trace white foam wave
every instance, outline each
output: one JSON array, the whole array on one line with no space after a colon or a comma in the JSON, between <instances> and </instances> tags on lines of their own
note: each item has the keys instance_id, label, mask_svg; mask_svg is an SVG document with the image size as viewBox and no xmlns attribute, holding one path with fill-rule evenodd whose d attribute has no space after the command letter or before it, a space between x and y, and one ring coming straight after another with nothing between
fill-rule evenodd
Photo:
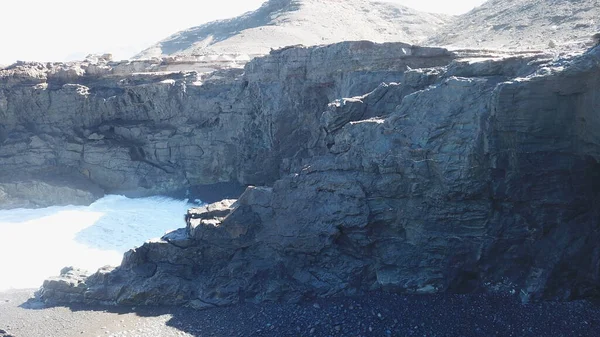
<instances>
[{"instance_id":1,"label":"white foam wave","mask_svg":"<svg viewBox=\"0 0 600 337\"><path fill-rule=\"evenodd\" d=\"M119 265L124 252L150 239L162 236L165 232L184 226L183 217L187 209L193 206L186 201L157 197L134 199L113 195L104 197L87 207L80 206L54 207L34 210L24 209L0 211L0 290L31 288L38 288L46 277L59 274L60 269L66 266L74 266L92 271L106 265Z\"/></svg>"}]
</instances>

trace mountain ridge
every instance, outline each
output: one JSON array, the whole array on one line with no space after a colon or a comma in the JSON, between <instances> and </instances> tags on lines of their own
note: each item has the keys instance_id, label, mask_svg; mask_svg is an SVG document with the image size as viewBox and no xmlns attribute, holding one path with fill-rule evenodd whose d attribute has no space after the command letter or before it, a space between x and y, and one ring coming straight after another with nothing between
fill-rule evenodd
<instances>
[{"instance_id":1,"label":"mountain ridge","mask_svg":"<svg viewBox=\"0 0 600 337\"><path fill-rule=\"evenodd\" d=\"M364 1L352 0L348 1L328 0L269 0L256 10L234 18L210 22L178 32L139 53L133 59L170 56L187 56L237 54L266 54L272 49L298 44L311 45L329 44L349 40L370 40L376 42L397 42L416 43L422 40L449 21L450 16L420 12L397 4L378 1Z\"/></svg>"},{"instance_id":2,"label":"mountain ridge","mask_svg":"<svg viewBox=\"0 0 600 337\"><path fill-rule=\"evenodd\" d=\"M367 40L379 43L386 42L402 42L427 46L439 46L451 48L504 49L528 50L535 49L579 49L589 47L591 36L600 30L600 0L552 0L543 3L533 0L490 0L460 16L451 16L422 12L398 4L374 0L365 1L313 0L268 0L258 9L233 18L210 22L178 32L137 54L133 59L145 59L155 57L192 57L232 55L247 59L266 54L271 50L293 45L323 45L346 41Z\"/></svg>"},{"instance_id":3,"label":"mountain ridge","mask_svg":"<svg viewBox=\"0 0 600 337\"><path fill-rule=\"evenodd\" d=\"M547 49L564 48L570 45L584 44L589 42L591 36L600 30L600 0L550 0L541 2L534 0L489 0L469 12L457 17L450 23L424 41L425 45L434 45L463 48L467 47L480 48L527 49L543 48Z\"/></svg>"}]
</instances>

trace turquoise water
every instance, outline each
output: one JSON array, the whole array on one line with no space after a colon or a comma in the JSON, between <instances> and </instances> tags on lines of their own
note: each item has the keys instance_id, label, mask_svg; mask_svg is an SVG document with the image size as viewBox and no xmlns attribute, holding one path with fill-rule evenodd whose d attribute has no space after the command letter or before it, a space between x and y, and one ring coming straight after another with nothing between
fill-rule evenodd
<instances>
[{"instance_id":1,"label":"turquoise water","mask_svg":"<svg viewBox=\"0 0 600 337\"><path fill-rule=\"evenodd\" d=\"M106 265L119 265L124 252L151 239L161 237L165 232L185 226L184 215L188 208L195 206L185 201L159 197L132 199L121 196L110 195L105 197L86 207L82 206L53 207L33 210L23 209L0 211L0 290L34 288L39 287L45 278L58 274L64 266L74 266L92 271Z\"/></svg>"}]
</instances>

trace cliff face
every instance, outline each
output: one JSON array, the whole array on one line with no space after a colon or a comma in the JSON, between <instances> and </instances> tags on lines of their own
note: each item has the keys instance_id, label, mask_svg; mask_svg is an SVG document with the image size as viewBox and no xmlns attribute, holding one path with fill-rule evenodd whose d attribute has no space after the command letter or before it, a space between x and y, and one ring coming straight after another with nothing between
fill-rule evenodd
<instances>
[{"instance_id":1,"label":"cliff face","mask_svg":"<svg viewBox=\"0 0 600 337\"><path fill-rule=\"evenodd\" d=\"M173 71L182 65L145 62L119 63L90 61L70 64L18 64L0 72L0 116L3 122L0 128L0 189L5 192L2 207L56 204L57 200L31 197L37 193L26 189L16 190L10 187L21 181L34 181L39 185L64 186L66 181L52 177L71 176L67 184L75 197L64 202L89 202L89 198L80 198L90 190L139 195L165 193L191 186L227 182L262 185L271 184L289 169L290 163L309 156L320 136L319 123L320 113L333 99L367 92L382 82L399 81L407 66L415 68L445 65L455 56L442 49L424 49L404 44L375 45L369 42L356 42L316 48L298 48L275 52L270 57L251 61L244 70L233 68L210 72L194 71L187 72ZM82 181L74 187L70 181Z\"/></svg>"},{"instance_id":2,"label":"cliff face","mask_svg":"<svg viewBox=\"0 0 600 337\"><path fill-rule=\"evenodd\" d=\"M553 59L541 54L499 55L412 47L398 44L345 43L328 47L287 49L253 61L233 84L221 78L220 82L235 88L220 97L238 97L238 104L246 108L241 129L235 129L240 145L229 153L239 157L230 173L243 182L271 183L269 187L251 187L236 201L230 200L188 211L186 227L126 253L120 268L102 270L88 277L66 269L61 277L46 281L39 295L51 304L73 301L128 304L186 304L200 308L246 301L297 300L308 297L351 294L378 289L419 293L489 291L518 293L525 302L531 298L568 299L598 295L600 290L600 163L600 118L600 46L583 54ZM227 129L220 119L219 130Z\"/></svg>"}]
</instances>

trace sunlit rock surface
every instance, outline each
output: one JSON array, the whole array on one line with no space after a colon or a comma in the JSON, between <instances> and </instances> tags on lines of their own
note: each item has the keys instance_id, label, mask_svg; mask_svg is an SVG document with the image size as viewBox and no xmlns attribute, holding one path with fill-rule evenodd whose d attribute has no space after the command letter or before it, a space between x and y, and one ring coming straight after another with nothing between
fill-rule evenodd
<instances>
[{"instance_id":1,"label":"sunlit rock surface","mask_svg":"<svg viewBox=\"0 0 600 337\"><path fill-rule=\"evenodd\" d=\"M384 82L400 82L405 69L444 66L458 56L443 49L422 48L400 43L376 44L369 42L346 42L324 47L286 49L274 52L268 57L253 60L242 69L236 64L193 63L187 65L195 70L183 72L170 69L183 63L175 60L119 62L95 59L65 64L19 63L0 71L0 166L0 192L4 183L36 180L44 182L47 176L70 176L74 180L87 182L88 189L132 196L141 196L168 193L193 186L229 182L258 185L270 184L289 172L291 165L312 156L321 136L319 125L320 114L328 103L338 98L365 94ZM76 197L75 204L88 199ZM11 207L7 201L1 207ZM37 206L45 206L41 199Z\"/></svg>"},{"instance_id":2,"label":"sunlit rock surface","mask_svg":"<svg viewBox=\"0 0 600 337\"><path fill-rule=\"evenodd\" d=\"M119 304L177 304L202 308L246 301L295 301L307 298L354 294L379 289L411 293L493 291L520 294L522 301L539 298L565 300L600 295L600 163L600 117L600 47L576 55L512 54L454 51L358 42L315 48L291 48L251 62L233 86L249 111L246 118L233 172L242 182L262 182L271 187L250 187L237 201L229 200L187 212L186 227L125 254L121 267L103 270L83 280L85 291L61 291L71 278L69 273L45 283L39 294L47 303L81 302Z\"/></svg>"}]
</instances>

